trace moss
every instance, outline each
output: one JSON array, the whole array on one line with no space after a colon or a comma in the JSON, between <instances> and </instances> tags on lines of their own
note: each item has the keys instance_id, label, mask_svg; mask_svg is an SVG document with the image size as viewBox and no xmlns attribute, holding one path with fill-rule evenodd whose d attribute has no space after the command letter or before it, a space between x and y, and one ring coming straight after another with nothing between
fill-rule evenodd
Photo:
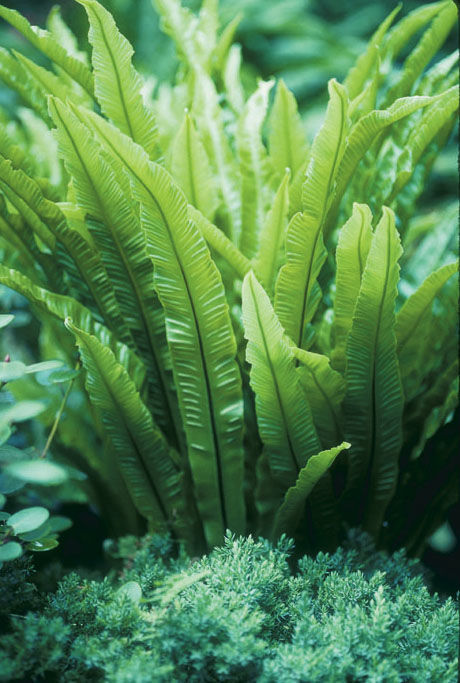
<instances>
[{"instance_id":1,"label":"moss","mask_svg":"<svg viewBox=\"0 0 460 683\"><path fill-rule=\"evenodd\" d=\"M44 610L10 619L10 632L1 640L0 681L16 680L145 682L254 681L260 683L334 681L455 681L458 632L458 610L453 600L429 594L419 563L399 552L391 557L376 552L367 538L356 534L336 553L301 558L292 570L292 543L284 538L274 547L265 541L227 536L225 544L198 561L174 552L170 539L148 536L141 540L123 539L114 551L125 563L117 578L92 581L73 573L62 579L56 592L47 596ZM140 601L138 586L143 588Z\"/></svg>"}]
</instances>

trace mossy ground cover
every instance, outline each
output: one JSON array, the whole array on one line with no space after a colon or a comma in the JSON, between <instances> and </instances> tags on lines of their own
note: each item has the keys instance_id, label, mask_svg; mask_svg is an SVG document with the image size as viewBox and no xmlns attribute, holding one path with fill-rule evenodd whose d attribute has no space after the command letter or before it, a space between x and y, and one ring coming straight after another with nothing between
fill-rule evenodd
<instances>
[{"instance_id":1,"label":"mossy ground cover","mask_svg":"<svg viewBox=\"0 0 460 683\"><path fill-rule=\"evenodd\" d=\"M208 556L193 560L175 551L171 539L155 536L124 538L110 551L123 565L103 579L91 580L73 572L61 579L55 592L40 594L25 578L28 566L23 564L21 587L17 585L19 566L2 568L2 612L15 613L1 638L0 681L110 681L115 683L186 682L213 681L275 683L313 683L321 681L413 681L454 682L457 678L458 608L453 598L443 599L428 591L420 563L406 558L403 551L390 556L377 552L367 536L352 533L345 545L334 553L292 560L293 543L283 538L274 547L265 541L248 538L236 539L229 534L224 545L213 550Z\"/></svg>"}]
</instances>

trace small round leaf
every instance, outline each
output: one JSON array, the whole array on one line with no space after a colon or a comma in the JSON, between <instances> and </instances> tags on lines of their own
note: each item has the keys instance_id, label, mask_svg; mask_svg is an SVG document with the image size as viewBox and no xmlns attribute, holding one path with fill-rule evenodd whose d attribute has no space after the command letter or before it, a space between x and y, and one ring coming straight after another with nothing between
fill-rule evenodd
<instances>
[{"instance_id":1,"label":"small round leaf","mask_svg":"<svg viewBox=\"0 0 460 683\"><path fill-rule=\"evenodd\" d=\"M2 328L9 324L14 318L16 316L9 314L1 314L0 317L0 328Z\"/></svg>"},{"instance_id":2,"label":"small round leaf","mask_svg":"<svg viewBox=\"0 0 460 683\"><path fill-rule=\"evenodd\" d=\"M20 480L30 483L48 485L57 485L62 483L68 479L66 470L62 467L54 463L39 459L16 462L10 464L4 469L7 473Z\"/></svg>"},{"instance_id":3,"label":"small round leaf","mask_svg":"<svg viewBox=\"0 0 460 683\"><path fill-rule=\"evenodd\" d=\"M16 559L22 555L22 548L20 544L16 542L12 541L7 543L0 546L0 561L2 562Z\"/></svg>"},{"instance_id":4,"label":"small round leaf","mask_svg":"<svg viewBox=\"0 0 460 683\"><path fill-rule=\"evenodd\" d=\"M49 518L48 523L49 528L51 532L55 533L59 533L64 531L68 529L72 526L72 522L68 517L56 515Z\"/></svg>"},{"instance_id":5,"label":"small round leaf","mask_svg":"<svg viewBox=\"0 0 460 683\"><path fill-rule=\"evenodd\" d=\"M19 361L12 361L8 362L0 362L0 382L7 383L23 377L26 372L26 365Z\"/></svg>"},{"instance_id":6,"label":"small round leaf","mask_svg":"<svg viewBox=\"0 0 460 683\"><path fill-rule=\"evenodd\" d=\"M49 521L47 521L36 529L32 531L21 534L19 534L19 538L24 541L33 541L41 539L46 537L52 532L49 525Z\"/></svg>"},{"instance_id":7,"label":"small round leaf","mask_svg":"<svg viewBox=\"0 0 460 683\"><path fill-rule=\"evenodd\" d=\"M17 403L1 410L0 415L0 422L3 423L26 421L35 417L45 410L45 404L39 401L21 401Z\"/></svg>"},{"instance_id":8,"label":"small round leaf","mask_svg":"<svg viewBox=\"0 0 460 683\"><path fill-rule=\"evenodd\" d=\"M33 541L27 544L26 548L34 552L42 552L47 551L53 549L59 545L58 541L53 538L44 538L44 539Z\"/></svg>"},{"instance_id":9,"label":"small round leaf","mask_svg":"<svg viewBox=\"0 0 460 683\"><path fill-rule=\"evenodd\" d=\"M12 515L8 521L8 526L12 527L16 535L29 532L39 528L49 517L49 511L42 507L37 506L24 509Z\"/></svg>"}]
</instances>

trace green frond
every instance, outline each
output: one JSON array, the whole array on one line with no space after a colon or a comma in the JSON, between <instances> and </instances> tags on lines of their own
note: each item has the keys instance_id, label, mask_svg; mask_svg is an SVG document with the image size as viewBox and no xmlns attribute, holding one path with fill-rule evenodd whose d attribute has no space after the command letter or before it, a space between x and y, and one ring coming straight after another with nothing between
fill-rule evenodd
<instances>
[{"instance_id":1,"label":"green frond","mask_svg":"<svg viewBox=\"0 0 460 683\"><path fill-rule=\"evenodd\" d=\"M275 98L269 119L269 135L268 139L270 160L278 176L282 177L286 168L291 169L292 179L306 160L309 150L309 146L305 131L298 111L296 99L293 94L287 87L281 78L278 82Z\"/></svg>"},{"instance_id":2,"label":"green frond","mask_svg":"<svg viewBox=\"0 0 460 683\"><path fill-rule=\"evenodd\" d=\"M145 106L141 93L142 79L133 66L131 60L133 49L125 37L120 34L112 16L97 0L76 0L85 7L90 25L89 40L93 48L92 57L95 86L95 96L103 112L123 132L144 148L149 156L154 160L158 160L160 156L156 123L153 112Z\"/></svg>"},{"instance_id":3,"label":"green frond","mask_svg":"<svg viewBox=\"0 0 460 683\"><path fill-rule=\"evenodd\" d=\"M301 385L311 409L314 423L322 446L326 448L340 440L343 431L342 402L344 398L346 389L345 381L340 373L331 368L329 358L323 355L306 351L302 349L294 348L294 355L301 363L297 370Z\"/></svg>"},{"instance_id":4,"label":"green frond","mask_svg":"<svg viewBox=\"0 0 460 683\"><path fill-rule=\"evenodd\" d=\"M282 250L285 240L289 207L289 183L291 175L289 169L287 168L273 201L272 206L263 223L260 235L259 246L258 251L254 259L254 269L269 294L272 293L277 272L283 257Z\"/></svg>"},{"instance_id":5,"label":"green frond","mask_svg":"<svg viewBox=\"0 0 460 683\"><path fill-rule=\"evenodd\" d=\"M450 1L442 0L439 2L429 3L416 8L406 16L401 19L389 32L385 39L382 51L384 58L396 59L401 51L409 42L414 35L436 17L439 13Z\"/></svg>"},{"instance_id":6,"label":"green frond","mask_svg":"<svg viewBox=\"0 0 460 683\"><path fill-rule=\"evenodd\" d=\"M320 444L313 422L310 408L305 398L294 364L294 352L274 311L267 294L250 271L243 280L242 300L244 331L248 342L246 354L247 361L251 364L250 382L255 395L255 403L259 432L267 453L272 477L282 485L291 487L309 457L320 450Z\"/></svg>"},{"instance_id":7,"label":"green frond","mask_svg":"<svg viewBox=\"0 0 460 683\"><path fill-rule=\"evenodd\" d=\"M345 89L332 79L329 84L330 99L325 120L313 143L307 173L302 192L303 211L293 217L287 229L286 246L286 263L282 266L276 283L275 294L275 310L286 332L300 349L305 345L306 324L311 321L319 301L320 293L317 278L326 257L322 234L323 225L333 194L337 170L342 156L348 129L347 107L348 101Z\"/></svg>"},{"instance_id":8,"label":"green frond","mask_svg":"<svg viewBox=\"0 0 460 683\"><path fill-rule=\"evenodd\" d=\"M66 73L71 78L75 81L92 97L93 95L93 80L91 72L83 62L70 55L55 39L50 32L31 25L20 13L15 10L4 7L0 5L0 16L17 30L35 47L39 50Z\"/></svg>"},{"instance_id":9,"label":"green frond","mask_svg":"<svg viewBox=\"0 0 460 683\"><path fill-rule=\"evenodd\" d=\"M382 217L375 230L364 271L347 344L346 373L347 392L344 401L345 425L345 437L352 445L349 456L349 465L345 497L356 495L357 490L366 491L363 502L353 504L364 516L364 526L371 533L378 537L386 508L394 492L397 480L399 451L401 447L403 398L394 329L394 311L399 275L398 260L402 252L399 237L394 224L394 214L385 206Z\"/></svg>"},{"instance_id":10,"label":"green frond","mask_svg":"<svg viewBox=\"0 0 460 683\"><path fill-rule=\"evenodd\" d=\"M404 144L404 149L398 160L395 180L391 192L385 201L389 203L395 200L403 188L409 181L413 174L417 165L430 144L436 137L459 107L459 89L458 85L444 92L425 108L422 115L417 124L410 132Z\"/></svg>"},{"instance_id":11,"label":"green frond","mask_svg":"<svg viewBox=\"0 0 460 683\"><path fill-rule=\"evenodd\" d=\"M231 46L223 68L223 79L226 99L236 116L240 116L243 110L245 97L240 75L242 56L242 52L241 45L237 44Z\"/></svg>"},{"instance_id":12,"label":"green frond","mask_svg":"<svg viewBox=\"0 0 460 683\"><path fill-rule=\"evenodd\" d=\"M236 133L236 141L241 179L241 213L242 229L239 242L240 249L249 259L255 256L259 243L259 235L265 218L269 197L267 193L268 187L266 182L269 170L267 153L262 140L262 127L268 107L268 97L274 81L260 81L257 89L248 99L238 121Z\"/></svg>"},{"instance_id":13,"label":"green frond","mask_svg":"<svg viewBox=\"0 0 460 683\"><path fill-rule=\"evenodd\" d=\"M209 71L211 55L216 45L217 15L217 8L209 7L210 3L204 3L199 18L189 8L182 6L179 0L154 0L154 5L161 18L161 29L170 36L174 42L177 50L191 70L202 70Z\"/></svg>"},{"instance_id":14,"label":"green frond","mask_svg":"<svg viewBox=\"0 0 460 683\"><path fill-rule=\"evenodd\" d=\"M395 331L397 342L397 350L406 402L411 399L419 384L425 370L423 360L424 342L428 336L428 330L432 323L432 306L434 301L447 281L458 271L458 261L441 267L429 275L420 286L406 301L396 316Z\"/></svg>"},{"instance_id":15,"label":"green frond","mask_svg":"<svg viewBox=\"0 0 460 683\"><path fill-rule=\"evenodd\" d=\"M39 115L44 121L48 122L49 118L47 110L46 98L41 88L38 88L36 83L17 60L11 55L9 51L0 46L0 78L6 85L17 93L24 103L25 103Z\"/></svg>"},{"instance_id":16,"label":"green frond","mask_svg":"<svg viewBox=\"0 0 460 683\"><path fill-rule=\"evenodd\" d=\"M148 520L150 529L160 531L170 526L169 522L177 514L184 525L185 514L180 475L169 452L169 447L164 437L154 423L148 410L142 401L135 385L122 365L118 363L112 351L95 337L76 327L68 317L65 326L74 335L86 373L85 384L91 401L101 414L104 428L107 433L115 462L120 470L138 511Z\"/></svg>"},{"instance_id":17,"label":"green frond","mask_svg":"<svg viewBox=\"0 0 460 683\"><path fill-rule=\"evenodd\" d=\"M297 479L295 485L289 488L286 493L283 501L276 514L273 526L272 538L276 539L283 533L294 533L298 526L305 509L305 504L307 499L318 482L328 470L338 455L344 450L350 448L350 444L343 441L340 445L327 450L322 451L310 458L307 463L300 471Z\"/></svg>"},{"instance_id":18,"label":"green frond","mask_svg":"<svg viewBox=\"0 0 460 683\"><path fill-rule=\"evenodd\" d=\"M37 88L43 90L44 96L51 95L58 97L64 101L70 97L78 102L87 101L86 98L79 97L79 94L71 89L62 79L44 67L40 66L17 51L12 50L16 58Z\"/></svg>"},{"instance_id":19,"label":"green frond","mask_svg":"<svg viewBox=\"0 0 460 683\"><path fill-rule=\"evenodd\" d=\"M206 151L192 122L190 114L186 112L183 123L173 142L170 153L171 160L170 165L171 171L176 181L184 192L190 204L200 211L206 218L212 221L219 201L214 177Z\"/></svg>"},{"instance_id":20,"label":"green frond","mask_svg":"<svg viewBox=\"0 0 460 683\"><path fill-rule=\"evenodd\" d=\"M398 98L404 97L410 95L414 84L421 75L426 67L437 53L445 41L457 19L457 8L452 0L449 0L439 5L439 10L433 19L432 23L424 33L416 46L406 59L397 82L390 88L385 98L385 106L391 103ZM388 41L391 42L391 36Z\"/></svg>"},{"instance_id":21,"label":"green frond","mask_svg":"<svg viewBox=\"0 0 460 683\"><path fill-rule=\"evenodd\" d=\"M402 5L398 4L382 23L374 33L369 41L366 50L358 59L355 65L351 68L344 81L344 85L351 101L358 97L363 90L366 82L378 62L381 46L389 28L400 11Z\"/></svg>"},{"instance_id":22,"label":"green frond","mask_svg":"<svg viewBox=\"0 0 460 683\"><path fill-rule=\"evenodd\" d=\"M79 328L97 337L102 344L109 347L115 355L119 363L123 365L139 390L142 385L145 377L145 368L136 356L129 350L127 346L118 342L115 336L107 328L96 321L91 311L85 307L72 297L51 292L37 285L20 272L0 265L0 282L25 297L35 309L52 316L64 324L65 318L71 318Z\"/></svg>"},{"instance_id":23,"label":"green frond","mask_svg":"<svg viewBox=\"0 0 460 683\"><path fill-rule=\"evenodd\" d=\"M128 328L139 354L149 371L149 381L154 418L167 433L177 434L175 443L179 443L180 428L176 402L164 367L168 366L164 317L153 287L153 264L146 250L146 241L131 196L124 193L111 166L101 157L96 141L91 138L90 132L59 100L50 100L50 111L57 126L61 154L74 181L75 191L79 205L87 216L87 224L91 235L101 254L102 260L110 278L125 324Z\"/></svg>"},{"instance_id":24,"label":"green frond","mask_svg":"<svg viewBox=\"0 0 460 683\"><path fill-rule=\"evenodd\" d=\"M347 138L346 145L337 175L337 185L333 202L330 208L325 231L327 235L334 226L340 203L360 161L364 156L378 136L383 131L391 125L421 108L433 103L433 98L413 96L397 100L386 110L375 110L362 117L351 129Z\"/></svg>"},{"instance_id":25,"label":"green frond","mask_svg":"<svg viewBox=\"0 0 460 683\"><path fill-rule=\"evenodd\" d=\"M54 5L51 9L48 15L46 25L53 38L65 49L68 54L88 66L89 61L87 53L79 49L77 38L63 19L61 14L61 10L58 5Z\"/></svg>"},{"instance_id":26,"label":"green frond","mask_svg":"<svg viewBox=\"0 0 460 683\"><path fill-rule=\"evenodd\" d=\"M218 209L219 225L234 242L238 243L241 230L241 205L240 182L238 178L238 167L227 137L224 131L224 114L219 103L219 97L212 79L205 73L197 72L194 77L194 93L192 113L212 167L215 173L222 205Z\"/></svg>"},{"instance_id":27,"label":"green frond","mask_svg":"<svg viewBox=\"0 0 460 683\"><path fill-rule=\"evenodd\" d=\"M372 213L367 205L354 203L352 215L340 230L336 254L336 289L334 303L334 315L333 330L334 346L331 357L332 366L341 373L345 373L346 349L347 339L351 328L353 315L372 238Z\"/></svg>"},{"instance_id":28,"label":"green frond","mask_svg":"<svg viewBox=\"0 0 460 683\"><path fill-rule=\"evenodd\" d=\"M171 354L173 371L188 447L188 454L197 504L208 545L212 546L220 542L227 527L242 534L244 526L242 418L243 408L241 380L235 357L236 346L221 278L203 238L192 222L187 219L187 204L185 198L168 173L158 165L148 163L139 173L139 181L132 186L141 206L141 222L147 238L149 253L154 263L154 283L165 312L167 336Z\"/></svg>"},{"instance_id":29,"label":"green frond","mask_svg":"<svg viewBox=\"0 0 460 683\"><path fill-rule=\"evenodd\" d=\"M188 215L203 236L209 246L225 259L225 260L242 280L246 274L252 267L251 262L245 257L228 237L199 211L194 207L188 204Z\"/></svg>"},{"instance_id":30,"label":"green frond","mask_svg":"<svg viewBox=\"0 0 460 683\"><path fill-rule=\"evenodd\" d=\"M10 160L0 157L0 189L17 211L31 227L39 241L38 245L43 251L53 252L56 244L56 238L49 226L49 219L56 216L57 209L54 211L54 205L44 198L39 186L20 169L14 169Z\"/></svg>"}]
</instances>

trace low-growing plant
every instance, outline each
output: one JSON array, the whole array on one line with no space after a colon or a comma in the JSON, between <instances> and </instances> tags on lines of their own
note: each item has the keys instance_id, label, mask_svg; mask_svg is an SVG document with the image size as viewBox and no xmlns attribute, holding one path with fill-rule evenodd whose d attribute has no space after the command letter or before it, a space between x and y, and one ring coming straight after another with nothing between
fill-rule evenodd
<instances>
[{"instance_id":1,"label":"low-growing plant","mask_svg":"<svg viewBox=\"0 0 460 683\"><path fill-rule=\"evenodd\" d=\"M17 448L10 443L15 424L35 418L45 409L45 403L38 401L14 401L13 396L7 397L5 391L16 381L26 375L37 373L45 373L50 377L59 372L56 376L57 381L64 378L62 361L48 361L27 365L8 356L0 365L0 565L0 569L4 562L15 560L23 555L24 551L43 552L55 548L58 544L58 533L71 527L71 522L68 518L57 515L50 516L49 510L40 505L24 507L11 513L4 510L8 495L17 494L27 483L50 486L63 483L68 477L68 472L60 465L45 459L49 445L48 441L41 454L35 455L26 448ZM0 330L13 320L14 315L0 315Z\"/></svg>"},{"instance_id":2,"label":"low-growing plant","mask_svg":"<svg viewBox=\"0 0 460 683\"><path fill-rule=\"evenodd\" d=\"M255 531L273 539L286 531L308 550L336 547L345 525L361 525L385 547L404 545L418 553L458 494L453 469L455 446L439 449L430 437L448 427L457 402L456 382L454 221L415 228L410 220L434 162L455 125L458 102L456 55L431 63L456 21L456 8L450 0L422 6L394 24L397 8L381 25L342 85L331 79L326 117L310 147L292 94L280 80L270 106L273 81L262 81L248 98L239 80L240 52L232 47L233 24L219 31L216 1L206 0L197 16L174 0L155 0L166 32L173 38L182 63L175 85L160 84L154 98L132 64L132 50L107 11L95 0L81 0L90 22L91 63L61 22L44 31L31 26L16 11L0 7L0 14L51 61L52 71L16 53L0 52L0 74L29 107L0 131L1 234L6 254L0 281L24 295L71 361L75 340L85 372L89 413L105 445L80 454L119 523L136 527L139 513L153 530L168 529L194 552L220 544L227 528L238 534ZM413 515L413 492L429 488L426 504ZM423 34L398 69L394 61L420 30ZM431 269L424 274L417 256L431 244ZM442 230L445 237L441 251L432 242Z\"/></svg>"},{"instance_id":3,"label":"low-growing plant","mask_svg":"<svg viewBox=\"0 0 460 683\"><path fill-rule=\"evenodd\" d=\"M274 546L263 540L239 539L227 534L224 544L196 563L183 556L175 560L171 554L172 540L156 536L139 539L122 539L118 553L125 556L125 567L117 580L89 581L72 572L60 582L57 592L47 595L42 609L12 619L10 632L2 636L0 647L0 680L108 681L145 683L165 681L246 681L291 683L356 680L391 681L442 681L448 683L456 681L458 626L458 611L452 598L442 600L427 590L417 561L407 559L401 550L391 557L376 551L368 537L354 535L348 544L334 553L302 558L293 574L288 561L293 544L284 537Z\"/></svg>"}]
</instances>

